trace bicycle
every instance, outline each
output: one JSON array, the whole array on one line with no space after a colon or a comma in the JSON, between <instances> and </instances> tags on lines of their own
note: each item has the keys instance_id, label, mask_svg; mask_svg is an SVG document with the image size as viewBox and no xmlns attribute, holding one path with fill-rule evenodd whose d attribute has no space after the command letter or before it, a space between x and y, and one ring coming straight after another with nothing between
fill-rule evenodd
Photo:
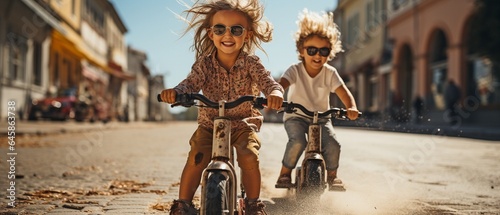
<instances>
[{"instance_id":1,"label":"bicycle","mask_svg":"<svg viewBox=\"0 0 500 215\"><path fill-rule=\"evenodd\" d=\"M306 148L303 153L304 157L300 166L296 167L295 174L295 182L286 186L275 185L276 188L285 188L293 191L294 189L296 199L300 202L307 200L310 200L317 203L327 187L326 174L326 167L324 159L321 152L322 151L321 134L321 126L318 122L319 118L332 117L336 119L347 120L347 110L339 108L332 108L324 112L314 111L310 111L300 104L291 102L284 102L283 107L284 108L283 112L290 113L294 113L299 108L305 116L312 117L312 122L309 126L308 135L307 134L308 142ZM359 112L360 116L363 113Z\"/></svg>"},{"instance_id":2,"label":"bicycle","mask_svg":"<svg viewBox=\"0 0 500 215\"><path fill-rule=\"evenodd\" d=\"M194 106L219 109L219 116L214 119L212 154L211 161L202 173L200 211L200 215L211 214L217 215L226 214L244 214L245 202L245 191L242 183L240 189L241 193L239 197L237 195L237 183L238 181L234 165L234 149L230 148L231 122L229 118L224 116L226 109L234 108L245 102L253 102L255 108L263 109L265 104L267 104L267 99L262 97L250 96L243 96L231 102L227 102L223 100L216 102L210 100L202 94L194 93L189 94L177 94L175 103L171 107L180 106L189 107ZM195 100L201 101L204 105L195 104ZM162 102L160 95L157 96L158 101Z\"/></svg>"}]
</instances>

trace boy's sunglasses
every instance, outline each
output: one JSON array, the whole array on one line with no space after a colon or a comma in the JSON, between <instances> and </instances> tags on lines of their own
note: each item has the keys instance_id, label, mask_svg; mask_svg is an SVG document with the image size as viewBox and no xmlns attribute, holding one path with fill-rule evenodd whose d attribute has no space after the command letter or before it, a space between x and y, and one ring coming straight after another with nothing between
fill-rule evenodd
<instances>
[{"instance_id":1,"label":"boy's sunglasses","mask_svg":"<svg viewBox=\"0 0 500 215\"><path fill-rule=\"evenodd\" d=\"M218 35L219 36L224 35L227 29L229 28L232 35L234 36L238 36L238 37L242 35L245 29L244 27L240 25L236 25L228 27L224 25L220 24L217 24L211 27L211 28L214 34Z\"/></svg>"},{"instance_id":2,"label":"boy's sunglasses","mask_svg":"<svg viewBox=\"0 0 500 215\"><path fill-rule=\"evenodd\" d=\"M308 55L311 56L315 56L319 51L320 56L324 57L328 57L330 55L331 49L326 47L320 48L318 48L313 46L309 46L304 48L306 49Z\"/></svg>"}]
</instances>

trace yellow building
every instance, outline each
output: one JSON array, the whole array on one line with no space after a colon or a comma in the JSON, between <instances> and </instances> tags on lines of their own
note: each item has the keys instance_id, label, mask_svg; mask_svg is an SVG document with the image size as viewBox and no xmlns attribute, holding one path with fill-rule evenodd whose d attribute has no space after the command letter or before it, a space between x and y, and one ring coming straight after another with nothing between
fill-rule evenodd
<instances>
[{"instance_id":1,"label":"yellow building","mask_svg":"<svg viewBox=\"0 0 500 215\"><path fill-rule=\"evenodd\" d=\"M107 119L115 117L124 104L120 99L120 95L127 96L123 91L123 81L131 79L125 72L127 68L126 48L123 35L128 31L112 4L107 0L80 0L68 1L58 0L54 1L45 0L63 21L61 24L65 30L64 34L54 31L52 36L53 38L51 47L49 85L53 92L70 88L74 88L82 95L92 95L92 102L102 106L102 111L98 118Z\"/></svg>"},{"instance_id":2,"label":"yellow building","mask_svg":"<svg viewBox=\"0 0 500 215\"><path fill-rule=\"evenodd\" d=\"M339 54L331 63L338 69L346 81L349 88L353 93L356 99L358 107L362 110L374 112L380 111L387 107L384 95L386 95L390 84L387 70L380 70L380 66L387 61L384 54L384 45L386 40L386 36L384 18L384 0L340 0L337 7L334 12L335 22L339 27L342 37L342 41L344 52Z\"/></svg>"}]
</instances>

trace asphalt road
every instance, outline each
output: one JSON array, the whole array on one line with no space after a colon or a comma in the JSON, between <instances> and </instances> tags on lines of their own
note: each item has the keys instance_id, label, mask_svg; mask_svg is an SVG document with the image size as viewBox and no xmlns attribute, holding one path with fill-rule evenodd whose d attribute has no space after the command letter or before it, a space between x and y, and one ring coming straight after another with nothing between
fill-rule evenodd
<instances>
[{"instance_id":1,"label":"asphalt road","mask_svg":"<svg viewBox=\"0 0 500 215\"><path fill-rule=\"evenodd\" d=\"M273 188L277 178L286 141L286 134L281 124L265 124L259 134L262 140L261 163L263 179L262 198L266 200L269 214L381 214L500 214L500 173L497 168L500 158L500 142L430 135L383 132L352 128L336 128L337 136L342 145L341 164L339 175L346 185L347 192L326 192L322 197L319 207L297 209L286 190ZM196 126L194 122L177 122L164 124L147 123L89 129L83 132L68 128L64 133L40 135L25 135L16 137L16 157L15 168L16 208L0 208L0 213L9 213L23 212L27 214L47 213L51 214L166 214L172 200L177 197L179 178L188 150L188 141ZM11 165L6 161L7 139L1 138L2 157L0 170L6 180L1 180L0 189L6 191L10 186L7 176ZM5 197L1 202L5 206L11 201Z\"/></svg>"},{"instance_id":2,"label":"asphalt road","mask_svg":"<svg viewBox=\"0 0 500 215\"><path fill-rule=\"evenodd\" d=\"M385 132L355 129L336 128L337 137L342 146L339 176L346 185L347 192L328 192L323 195L321 214L500 214L500 173L497 168L500 160L500 142L448 137L436 135L428 135ZM264 194L283 201L279 196L286 197L288 192L284 191L279 192L274 186L282 154L284 145L282 125L276 124L266 124L261 135L265 141L261 156L266 163L263 167L264 171ZM287 208L282 206L283 210L272 214L287 214Z\"/></svg>"}]
</instances>

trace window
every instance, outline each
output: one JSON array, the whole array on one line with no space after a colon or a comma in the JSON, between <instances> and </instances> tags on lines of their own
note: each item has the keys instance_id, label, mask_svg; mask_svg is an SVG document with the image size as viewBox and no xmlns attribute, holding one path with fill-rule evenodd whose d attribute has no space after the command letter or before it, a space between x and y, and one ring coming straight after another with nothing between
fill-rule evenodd
<instances>
[{"instance_id":1,"label":"window","mask_svg":"<svg viewBox=\"0 0 500 215\"><path fill-rule=\"evenodd\" d=\"M486 58L477 58L472 60L472 72L472 77L468 82L473 82L468 84L474 86L473 91L470 95L476 96L482 106L500 105L500 72L499 67Z\"/></svg>"},{"instance_id":2,"label":"window","mask_svg":"<svg viewBox=\"0 0 500 215\"><path fill-rule=\"evenodd\" d=\"M75 0L71 0L71 14L74 16L76 12L76 4Z\"/></svg>"},{"instance_id":3,"label":"window","mask_svg":"<svg viewBox=\"0 0 500 215\"><path fill-rule=\"evenodd\" d=\"M54 86L59 87L60 85L59 74L60 76L59 65L59 53L56 52L54 56L54 69L52 79L52 86Z\"/></svg>"},{"instance_id":4,"label":"window","mask_svg":"<svg viewBox=\"0 0 500 215\"><path fill-rule=\"evenodd\" d=\"M372 31L378 26L383 24L385 20L384 14L382 14L381 7L381 1L379 0L374 0L372 1L367 3L366 8L366 28L365 26L366 31Z\"/></svg>"},{"instance_id":5,"label":"window","mask_svg":"<svg viewBox=\"0 0 500 215\"><path fill-rule=\"evenodd\" d=\"M374 26L374 21L375 15L373 9L373 2L368 2L366 6L366 30L371 30Z\"/></svg>"},{"instance_id":6,"label":"window","mask_svg":"<svg viewBox=\"0 0 500 215\"><path fill-rule=\"evenodd\" d=\"M9 33L7 36L8 42L9 52L8 59L9 57L8 63L9 67L8 72L8 78L11 80L24 81L25 77L25 70L26 56L27 48L26 39L14 33Z\"/></svg>"},{"instance_id":7,"label":"window","mask_svg":"<svg viewBox=\"0 0 500 215\"><path fill-rule=\"evenodd\" d=\"M446 62L441 62L443 63L438 63L431 65L432 82L431 83L431 91L434 104L434 107L440 110L444 110L445 106L444 95L445 87L446 89L447 71Z\"/></svg>"},{"instance_id":8,"label":"window","mask_svg":"<svg viewBox=\"0 0 500 215\"><path fill-rule=\"evenodd\" d=\"M405 4L406 6L409 2L409 0L393 0L392 3L392 7L394 11L395 11L401 8L405 7Z\"/></svg>"},{"instance_id":9,"label":"window","mask_svg":"<svg viewBox=\"0 0 500 215\"><path fill-rule=\"evenodd\" d=\"M42 85L42 62L41 64L42 58L42 50L41 45L39 42L35 42L34 45L33 57L32 84L40 86Z\"/></svg>"},{"instance_id":10,"label":"window","mask_svg":"<svg viewBox=\"0 0 500 215\"><path fill-rule=\"evenodd\" d=\"M83 16L89 23L94 29L102 35L104 35L104 29L105 25L104 20L104 13L102 9L94 2L96 1L89 0L85 0L85 7Z\"/></svg>"},{"instance_id":11,"label":"window","mask_svg":"<svg viewBox=\"0 0 500 215\"><path fill-rule=\"evenodd\" d=\"M347 25L348 25L347 40L347 45L351 45L350 46L354 45L357 40L358 40L360 28L359 30L359 14L356 14L349 19Z\"/></svg>"}]
</instances>

